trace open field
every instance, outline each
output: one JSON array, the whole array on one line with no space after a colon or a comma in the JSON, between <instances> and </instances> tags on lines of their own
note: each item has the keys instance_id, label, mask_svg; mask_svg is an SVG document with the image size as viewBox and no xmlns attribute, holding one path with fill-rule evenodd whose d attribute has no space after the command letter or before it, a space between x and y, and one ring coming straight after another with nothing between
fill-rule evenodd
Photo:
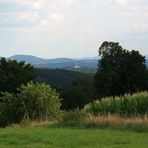
<instances>
[{"instance_id":1,"label":"open field","mask_svg":"<svg viewBox=\"0 0 148 148\"><path fill-rule=\"evenodd\" d=\"M148 133L146 132L136 132L125 130L101 129L94 129L66 128L52 128L47 126L43 126L43 127L22 128L18 127L2 129L0 129L0 148L53 148L104 148L117 148L146 148L148 145Z\"/></svg>"}]
</instances>

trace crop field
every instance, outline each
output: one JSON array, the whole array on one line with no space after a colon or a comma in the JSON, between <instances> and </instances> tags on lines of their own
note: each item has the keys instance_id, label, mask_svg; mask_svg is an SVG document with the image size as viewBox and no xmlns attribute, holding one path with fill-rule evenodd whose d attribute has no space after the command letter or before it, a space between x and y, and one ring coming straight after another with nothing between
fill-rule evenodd
<instances>
[{"instance_id":1,"label":"crop field","mask_svg":"<svg viewBox=\"0 0 148 148\"><path fill-rule=\"evenodd\" d=\"M128 95L112 98L114 97L111 97L105 98L100 101L98 101L98 100L85 106L84 110L87 112L97 115L100 114L104 114L108 113L121 115L124 116L132 116L143 115L147 115L148 113L148 92L139 92L141 93L136 93L132 95Z\"/></svg>"},{"instance_id":2,"label":"crop field","mask_svg":"<svg viewBox=\"0 0 148 148\"><path fill-rule=\"evenodd\" d=\"M146 148L148 145L148 133L146 132L136 132L132 131L124 130L102 129L95 129L65 128L52 128L47 126L44 126L40 127L34 127L22 128L18 127L10 128L0 129L0 148L109 148Z\"/></svg>"}]
</instances>

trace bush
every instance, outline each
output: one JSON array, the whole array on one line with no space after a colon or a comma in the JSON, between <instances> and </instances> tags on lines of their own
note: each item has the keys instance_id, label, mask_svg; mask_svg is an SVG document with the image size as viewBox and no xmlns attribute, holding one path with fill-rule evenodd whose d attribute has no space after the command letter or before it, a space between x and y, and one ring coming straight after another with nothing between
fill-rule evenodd
<instances>
[{"instance_id":1,"label":"bush","mask_svg":"<svg viewBox=\"0 0 148 148\"><path fill-rule=\"evenodd\" d=\"M61 103L60 102L59 94L48 85L44 84L34 84L33 82L29 82L26 86L24 85L23 85L18 89L19 93L15 95L8 93L4 93L2 98L1 96L0 99L0 126L5 126L14 123L19 123L24 120L47 120L57 118L59 114L60 110Z\"/></svg>"},{"instance_id":2,"label":"bush","mask_svg":"<svg viewBox=\"0 0 148 148\"><path fill-rule=\"evenodd\" d=\"M21 104L21 102L17 97L12 94L8 93L3 93L3 95L4 96L0 97L0 126L3 127L10 124L14 123L18 123L20 120L21 119L23 118L23 104Z\"/></svg>"},{"instance_id":3,"label":"bush","mask_svg":"<svg viewBox=\"0 0 148 148\"><path fill-rule=\"evenodd\" d=\"M20 97L24 103L25 111L25 115L29 117L29 119L34 120L43 120L51 118L55 118L59 115L60 107L61 106L59 96L56 91L51 88L50 86L43 83L41 84L35 84L32 82L31 82L26 85L28 86L22 85L21 88L19 89L20 93L18 95L19 99Z\"/></svg>"}]
</instances>

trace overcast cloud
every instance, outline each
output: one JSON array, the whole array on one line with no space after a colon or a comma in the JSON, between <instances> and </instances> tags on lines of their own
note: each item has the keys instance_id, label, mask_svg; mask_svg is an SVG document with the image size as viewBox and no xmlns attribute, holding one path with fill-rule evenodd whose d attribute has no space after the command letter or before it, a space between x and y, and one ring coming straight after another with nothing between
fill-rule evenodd
<instances>
[{"instance_id":1,"label":"overcast cloud","mask_svg":"<svg viewBox=\"0 0 148 148\"><path fill-rule=\"evenodd\" d=\"M144 55L148 54L148 1L144 0L0 0L0 56L10 56L16 54L30 54L42 57L50 58L59 57L76 57L97 56L98 49L102 42L106 40L111 41L119 42L123 47L130 50L131 49L139 50Z\"/></svg>"}]
</instances>

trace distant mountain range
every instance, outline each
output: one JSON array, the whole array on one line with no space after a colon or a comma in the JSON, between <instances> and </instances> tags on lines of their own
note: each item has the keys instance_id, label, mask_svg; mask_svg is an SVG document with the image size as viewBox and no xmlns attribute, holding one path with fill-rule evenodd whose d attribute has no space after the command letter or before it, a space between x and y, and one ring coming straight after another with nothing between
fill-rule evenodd
<instances>
[{"instance_id":1,"label":"distant mountain range","mask_svg":"<svg viewBox=\"0 0 148 148\"><path fill-rule=\"evenodd\" d=\"M46 59L38 57L37 57L30 55L15 55L8 58L8 59L20 61L24 61L33 65L34 67L39 68L54 68L52 69L59 68L72 68L76 69L83 68L92 69L96 69L97 67L98 60L97 57L90 57L78 59L66 58L60 58L50 59Z\"/></svg>"},{"instance_id":2,"label":"distant mountain range","mask_svg":"<svg viewBox=\"0 0 148 148\"><path fill-rule=\"evenodd\" d=\"M98 61L98 57L89 57L76 59L68 58L60 58L50 59L46 59L30 55L15 55L8 58L8 59L20 61L24 61L33 65L34 67L39 68L43 68L58 69L56 68L63 69L96 69L97 67ZM146 56L146 64L148 68L148 56Z\"/></svg>"}]
</instances>

